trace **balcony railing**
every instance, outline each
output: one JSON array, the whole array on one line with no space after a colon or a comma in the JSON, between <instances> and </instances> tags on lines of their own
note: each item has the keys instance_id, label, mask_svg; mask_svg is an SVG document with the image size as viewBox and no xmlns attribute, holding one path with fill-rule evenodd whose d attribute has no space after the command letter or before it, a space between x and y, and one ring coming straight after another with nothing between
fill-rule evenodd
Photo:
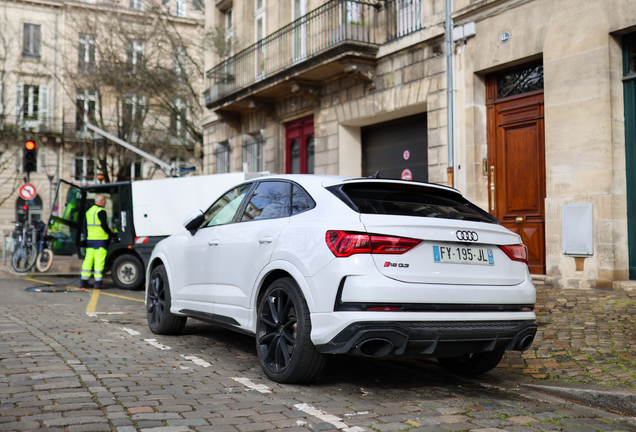
<instances>
[{"instance_id":1,"label":"balcony railing","mask_svg":"<svg viewBox=\"0 0 636 432\"><path fill-rule=\"evenodd\" d=\"M419 30L423 28L423 15L422 0L390 0L386 2L386 28L387 34L386 43Z\"/></svg>"},{"instance_id":2,"label":"balcony railing","mask_svg":"<svg viewBox=\"0 0 636 432\"><path fill-rule=\"evenodd\" d=\"M376 45L380 43L379 37L378 12L379 5L355 0L332 0L298 19L224 61L207 72L206 92L205 96L207 104L235 91L260 81L288 68L302 63L307 60L344 42L350 42Z\"/></svg>"},{"instance_id":3,"label":"balcony railing","mask_svg":"<svg viewBox=\"0 0 636 432\"><path fill-rule=\"evenodd\" d=\"M42 118L38 116L28 116L4 115L0 115L0 130L8 132L11 131L29 132L39 134L59 134L61 131L60 119L46 116Z\"/></svg>"}]
</instances>

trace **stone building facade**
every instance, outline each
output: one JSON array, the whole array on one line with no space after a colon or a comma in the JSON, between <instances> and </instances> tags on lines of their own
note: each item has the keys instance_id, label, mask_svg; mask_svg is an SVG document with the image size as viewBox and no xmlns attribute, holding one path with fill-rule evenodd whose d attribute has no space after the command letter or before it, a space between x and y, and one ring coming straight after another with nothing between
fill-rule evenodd
<instances>
[{"instance_id":1,"label":"stone building facade","mask_svg":"<svg viewBox=\"0 0 636 432\"><path fill-rule=\"evenodd\" d=\"M629 69L635 49L629 35L636 31L636 3L628 0L535 0L531 1L455 0L453 18L457 28L474 22L475 36L456 41L456 164L462 166L461 175L456 175L456 187L484 208L493 209L504 225L520 233L528 246L537 250L537 266L550 282L571 288L606 287L635 278L634 198L633 156L628 153L634 146L633 130L636 119L633 107L633 89L629 85L636 70ZM522 179L525 167L531 167L527 176Z\"/></svg>"},{"instance_id":2,"label":"stone building facade","mask_svg":"<svg viewBox=\"0 0 636 432\"><path fill-rule=\"evenodd\" d=\"M105 59L100 57L102 51L94 45L105 42L105 38L95 38L88 21L112 15L113 9L128 17L128 26L132 29L134 22L150 8L148 1L127 0L116 2L76 1L20 0L0 2L0 94L0 229L7 233L13 228L13 221L26 218L22 207L25 203L17 194L26 177L22 165L24 143L29 138L35 141L37 150L37 170L30 174L30 182L37 188L37 196L29 205L30 220L47 220L54 202L55 187L59 179L83 185L99 182L99 170L94 158L96 144L90 131L80 132L82 122L89 119L99 109L105 117L119 115L114 106L108 106L109 97L102 98L103 104L99 107L95 91L79 84L78 75L87 81L98 71ZM203 25L203 4L199 2L171 0L161 3L163 17L191 44L200 44ZM148 178L157 173L159 177L164 177L153 165L140 158L131 165L128 175L131 179ZM166 151L155 155L168 162L176 155L189 164L195 164L192 145L181 146L181 141L174 144L174 151ZM154 122L169 130L171 119L169 115ZM121 62L126 62L128 54L125 46L120 46ZM168 71L173 61L169 54L165 59ZM150 119L145 119L143 127L149 127ZM201 84L197 73L197 94ZM196 68L190 65L190 71L196 73Z\"/></svg>"},{"instance_id":3,"label":"stone building facade","mask_svg":"<svg viewBox=\"0 0 636 432\"><path fill-rule=\"evenodd\" d=\"M319 174L372 175L377 166L390 177L410 178L455 186L468 198L497 216L503 225L520 234L530 251L530 271L542 280L571 288L608 287L636 278L636 110L636 36L636 3L629 0L454 0L451 15L453 22L453 142L449 153L447 122L447 77L444 21L445 1L380 2L367 11L365 2L329 1L218 0L206 8L206 28L224 28L229 42L237 34L243 39L222 57L206 52L206 112L204 116L204 164L208 173L245 170L265 170L276 173L311 172ZM312 137L295 152L298 137ZM324 33L332 37L317 50L310 47L323 41ZM347 36L338 40L333 22ZM262 144L255 164L254 142ZM452 166L453 177L446 176Z\"/></svg>"},{"instance_id":4,"label":"stone building facade","mask_svg":"<svg viewBox=\"0 0 636 432\"><path fill-rule=\"evenodd\" d=\"M283 2L259 1L217 1L215 7L206 7L206 28L224 27L228 33L242 35L242 52L228 59L225 67L233 70L236 80L253 71L238 71L242 59L250 55L258 56L259 43L250 46L258 20L258 6L262 4L267 28L268 42L273 48L262 48L270 60L285 63L285 49L294 50L294 40L289 41L285 36L297 34L307 39L307 53L246 86L235 86L234 93L218 94L222 79L208 71L206 102L209 109L204 115L204 164L210 173L242 170L244 163L250 162L246 168L280 173L294 172L289 134L294 122L305 119L311 122L313 143L313 168L309 171L319 174L364 175L364 128L410 118L420 123L419 136L411 144L423 153L424 166L421 173L428 181L446 183L446 116L445 59L443 53L444 23L444 0L417 0L401 12L410 16L400 22L396 1L378 9L371 3L352 1L305 1ZM328 40L323 47L311 52L312 33L336 35L338 31L351 32L347 37ZM249 137L256 135L262 144L260 163L251 164ZM355 13L364 18L367 32L361 37L346 19ZM206 70L212 70L221 60L209 51L206 58ZM294 15L293 9L308 11L302 16ZM304 159L299 172L307 172Z\"/></svg>"}]
</instances>

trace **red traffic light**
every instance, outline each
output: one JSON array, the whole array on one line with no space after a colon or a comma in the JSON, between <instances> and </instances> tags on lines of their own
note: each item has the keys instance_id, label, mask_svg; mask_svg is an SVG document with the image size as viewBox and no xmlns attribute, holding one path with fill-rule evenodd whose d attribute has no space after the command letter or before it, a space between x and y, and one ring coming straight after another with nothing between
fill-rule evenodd
<instances>
[{"instance_id":1,"label":"red traffic light","mask_svg":"<svg viewBox=\"0 0 636 432\"><path fill-rule=\"evenodd\" d=\"M34 150L35 148L35 142L31 140L27 140L25 144L25 148L28 150Z\"/></svg>"},{"instance_id":2,"label":"red traffic light","mask_svg":"<svg viewBox=\"0 0 636 432\"><path fill-rule=\"evenodd\" d=\"M28 209L28 205L23 205L22 207L24 211L27 211Z\"/></svg>"}]
</instances>

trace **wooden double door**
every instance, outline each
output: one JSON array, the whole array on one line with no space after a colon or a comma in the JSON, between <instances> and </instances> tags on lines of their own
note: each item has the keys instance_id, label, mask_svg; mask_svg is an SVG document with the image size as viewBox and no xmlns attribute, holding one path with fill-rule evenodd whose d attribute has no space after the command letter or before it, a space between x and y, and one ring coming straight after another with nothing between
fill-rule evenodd
<instances>
[{"instance_id":1,"label":"wooden double door","mask_svg":"<svg viewBox=\"0 0 636 432\"><path fill-rule=\"evenodd\" d=\"M531 91L501 97L501 79L494 75L487 78L488 101L487 105L488 127L488 160L484 167L488 172L489 212L497 217L501 224L519 235L529 251L529 269L531 274L545 274L545 160L543 84L542 75L540 90L530 87Z\"/></svg>"}]
</instances>

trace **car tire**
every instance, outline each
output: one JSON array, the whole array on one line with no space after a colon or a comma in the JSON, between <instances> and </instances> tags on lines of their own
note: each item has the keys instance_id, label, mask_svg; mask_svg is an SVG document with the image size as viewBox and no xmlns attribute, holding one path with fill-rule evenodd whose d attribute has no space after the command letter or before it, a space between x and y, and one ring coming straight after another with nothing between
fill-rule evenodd
<instances>
[{"instance_id":1,"label":"car tire","mask_svg":"<svg viewBox=\"0 0 636 432\"><path fill-rule=\"evenodd\" d=\"M463 375L479 375L487 372L495 368L503 357L505 350L502 349L489 352L469 354L465 356L453 358L439 358L437 359L441 366L451 372Z\"/></svg>"},{"instance_id":2,"label":"car tire","mask_svg":"<svg viewBox=\"0 0 636 432\"><path fill-rule=\"evenodd\" d=\"M114 283L118 288L126 290L138 290L143 286L144 276L144 268L142 262L135 256L131 254L124 254L117 257L114 261L111 270L111 275Z\"/></svg>"},{"instance_id":3,"label":"car tire","mask_svg":"<svg viewBox=\"0 0 636 432\"><path fill-rule=\"evenodd\" d=\"M273 282L266 290L259 302L256 331L256 347L260 364L266 375L273 381L280 383L303 383L315 379L325 366L326 360L325 356L318 351L310 340L311 326L309 309L301 292L294 280L290 278L282 278Z\"/></svg>"},{"instance_id":4,"label":"car tire","mask_svg":"<svg viewBox=\"0 0 636 432\"><path fill-rule=\"evenodd\" d=\"M163 335L176 335L181 333L188 318L175 315L170 312L171 303L171 299L168 279L164 265L159 265L151 271L148 287L146 294L146 305L148 325L150 329L154 334Z\"/></svg>"}]
</instances>

